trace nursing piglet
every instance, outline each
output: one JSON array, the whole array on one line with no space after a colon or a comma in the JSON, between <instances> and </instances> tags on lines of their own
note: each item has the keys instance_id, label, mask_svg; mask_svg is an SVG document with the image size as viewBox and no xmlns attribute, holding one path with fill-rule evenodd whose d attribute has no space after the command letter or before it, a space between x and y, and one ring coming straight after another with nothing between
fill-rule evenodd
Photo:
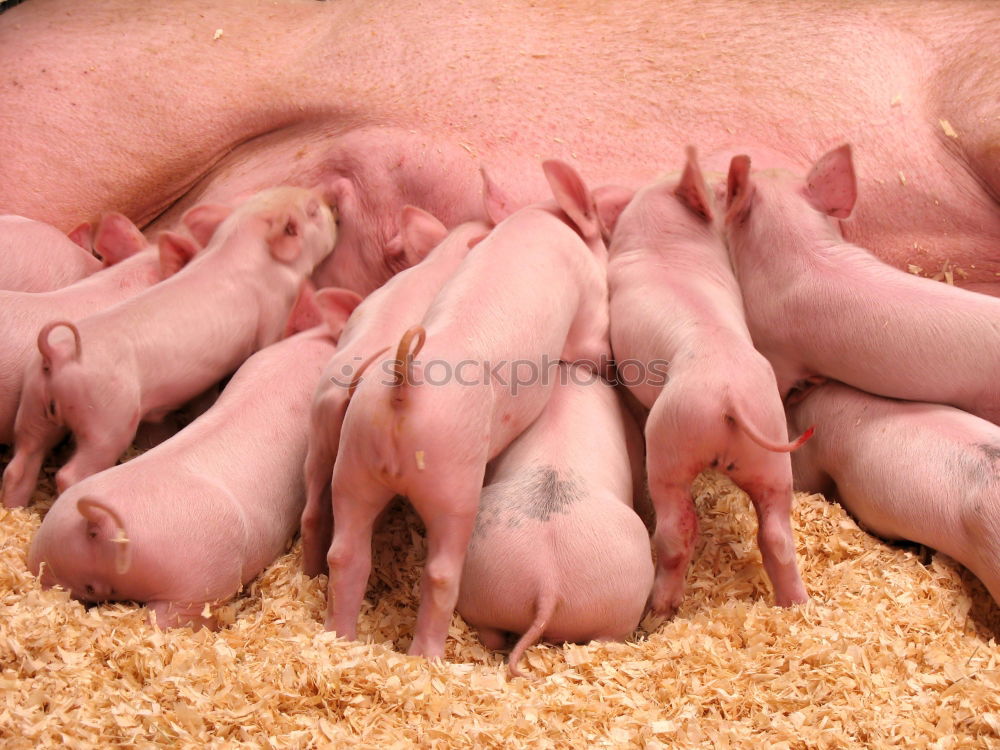
<instances>
[{"instance_id":1,"label":"nursing piglet","mask_svg":"<svg viewBox=\"0 0 1000 750\"><path fill-rule=\"evenodd\" d=\"M100 270L104 264L86 248L51 225L14 215L0 215L0 290L27 292L46 292L63 288ZM84 223L73 232L84 242L90 227Z\"/></svg>"},{"instance_id":2,"label":"nursing piglet","mask_svg":"<svg viewBox=\"0 0 1000 750\"><path fill-rule=\"evenodd\" d=\"M402 337L395 356L382 360L378 377L365 377L354 394L346 414L332 484L334 535L328 556L329 584L327 628L353 640L371 565L371 537L375 519L395 494L406 495L426 525L428 552L421 585L421 600L410 654L441 657L457 598L465 554L473 529L486 465L542 413L551 391L552 372L559 360L608 361L605 250L592 196L570 166L552 161L542 165L559 204L529 206L512 214L476 245L418 323ZM412 361L424 344L421 363Z\"/></svg>"},{"instance_id":3,"label":"nursing piglet","mask_svg":"<svg viewBox=\"0 0 1000 750\"><path fill-rule=\"evenodd\" d=\"M341 336L337 351L326 367L313 397L308 454L305 465L307 500L302 517L303 562L305 573L313 576L324 572L332 534L332 513L330 483L339 443L342 424L349 400L352 382L364 372L366 362L397 344L414 320L422 318L434 297L469 252L470 246L489 231L489 225L479 221L464 223L450 232L432 215L408 205L403 209L399 232L388 244L386 252L401 255L410 267L396 275L365 299L351 316ZM486 182L488 192L492 183Z\"/></svg>"},{"instance_id":4,"label":"nursing piglet","mask_svg":"<svg viewBox=\"0 0 1000 750\"><path fill-rule=\"evenodd\" d=\"M457 610L468 623L477 628L485 646L497 649L503 645L506 632L524 633L509 656L509 672L521 676L518 663L525 650L539 640L557 641L622 640L638 626L654 579L647 529L632 507L634 493L643 487L633 487L633 463L642 467L642 436L613 388L586 367L563 364L555 374L558 380L542 415L491 463L463 570Z\"/></svg>"},{"instance_id":5,"label":"nursing piglet","mask_svg":"<svg viewBox=\"0 0 1000 750\"><path fill-rule=\"evenodd\" d=\"M111 266L65 288L40 293L0 291L0 393L0 444L12 443L15 433L15 419L21 397L26 368L37 353L38 333L52 318L77 319L93 314L139 294L183 266L190 256L174 254L173 248L150 247L139 230L124 215L111 213L103 218L96 233L95 246ZM26 505L34 482L21 488L19 478L26 453L13 460L4 476L3 488L0 492L7 507ZM32 437L22 429L20 439L28 453Z\"/></svg>"},{"instance_id":6,"label":"nursing piglet","mask_svg":"<svg viewBox=\"0 0 1000 750\"><path fill-rule=\"evenodd\" d=\"M944 552L970 569L985 585L996 602L1000 603L1000 427L956 408L942 405L893 400L871 395L842 384L832 382L807 391L801 400L788 408L789 426L794 430L808 424L816 424L816 436L792 457L796 488L807 492L821 492L837 499L869 531L886 539L908 539Z\"/></svg>"},{"instance_id":7,"label":"nursing piglet","mask_svg":"<svg viewBox=\"0 0 1000 750\"><path fill-rule=\"evenodd\" d=\"M25 396L19 405L18 424L23 426L43 424L66 427L74 434L77 449L69 461L56 475L60 492L88 475L113 465L134 438L140 420L156 422L233 371L253 353L280 338L293 303L313 269L333 248L336 232L332 211L314 192L289 186L264 190L233 211L219 225L205 249L180 273L133 299L75 323L57 319L39 333L39 355L26 372ZM159 236L160 245L194 246L193 241L165 232ZM193 208L192 212L212 213L212 205ZM35 475L24 480L33 486ZM220 217L229 209L219 208Z\"/></svg>"},{"instance_id":8,"label":"nursing piglet","mask_svg":"<svg viewBox=\"0 0 1000 750\"><path fill-rule=\"evenodd\" d=\"M284 552L297 529L303 501L301 465L306 451L310 399L317 377L336 347L328 327L315 327L268 347L249 358L233 377L214 406L174 437L128 462L87 477L60 495L46 516L31 545L27 564L45 586L60 585L83 601L126 600L145 602L160 626L214 625L210 607L229 599Z\"/></svg>"},{"instance_id":9,"label":"nursing piglet","mask_svg":"<svg viewBox=\"0 0 1000 750\"><path fill-rule=\"evenodd\" d=\"M726 233L734 269L743 291L748 323L755 345L773 364L783 396L797 381L821 376L836 379L875 394L918 401L950 404L998 423L1000 415L1000 299L911 275L884 263L862 248L843 240L835 220L849 217L857 195L851 148L845 144L820 158L805 179L782 170L751 171L748 157L736 156L729 167Z\"/></svg>"},{"instance_id":10,"label":"nursing piglet","mask_svg":"<svg viewBox=\"0 0 1000 750\"><path fill-rule=\"evenodd\" d=\"M728 260L714 208L692 148L683 173L643 188L631 200L614 225L608 271L611 314L611 343L624 380L638 400L651 410L645 428L649 490L656 513L657 574L650 602L654 612L670 616L682 602L685 573L694 551L698 525L690 486L700 472L709 467L725 471L752 499L758 518L758 545L779 606L806 601L807 594L798 571L790 517L793 500L791 467L788 453L802 442L788 443L783 408L772 368L754 347L744 319L741 294Z\"/></svg>"}]
</instances>

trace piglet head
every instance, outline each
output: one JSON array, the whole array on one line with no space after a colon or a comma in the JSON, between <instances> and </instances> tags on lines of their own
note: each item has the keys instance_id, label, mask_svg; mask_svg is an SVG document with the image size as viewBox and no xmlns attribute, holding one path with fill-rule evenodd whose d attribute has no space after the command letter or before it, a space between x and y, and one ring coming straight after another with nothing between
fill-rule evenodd
<instances>
[{"instance_id":1,"label":"piglet head","mask_svg":"<svg viewBox=\"0 0 1000 750\"><path fill-rule=\"evenodd\" d=\"M625 251L634 250L669 255L679 241L714 241L718 238L714 195L707 187L694 147L688 147L686 164L682 172L669 175L636 191L621 209L615 220L610 252L612 256ZM601 211L601 201L610 199L598 197L599 212L603 215L608 210Z\"/></svg>"},{"instance_id":2,"label":"piglet head","mask_svg":"<svg viewBox=\"0 0 1000 750\"><path fill-rule=\"evenodd\" d=\"M216 228L211 226L219 216L207 218L203 226L192 220L193 230L206 236L211 233L208 249L234 244L242 245L251 236L256 242L263 241L271 258L282 264L294 267L308 274L332 251L337 238L337 227L332 211L317 192L301 188L283 186L260 191L234 210Z\"/></svg>"},{"instance_id":3,"label":"piglet head","mask_svg":"<svg viewBox=\"0 0 1000 750\"><path fill-rule=\"evenodd\" d=\"M728 174L726 197L727 202L726 227L731 234L743 231L760 234L769 225L773 234L783 227L793 228L800 237L829 237L831 229L837 234L840 230L832 220L849 218L857 198L857 186L850 145L845 144L820 157L804 179L784 170L750 171L750 158L744 155L733 157Z\"/></svg>"},{"instance_id":4,"label":"piglet head","mask_svg":"<svg viewBox=\"0 0 1000 750\"><path fill-rule=\"evenodd\" d=\"M94 497L85 496L76 501L64 496L67 502L62 503L58 500L44 520L33 541L28 558L29 569L39 576L43 587L47 588L57 585L68 590L74 598L86 601L96 601L134 598L132 592L123 591L120 585L131 567L132 545L122 518L110 505Z\"/></svg>"},{"instance_id":5,"label":"piglet head","mask_svg":"<svg viewBox=\"0 0 1000 750\"><path fill-rule=\"evenodd\" d=\"M263 215L267 228L266 240L273 258L287 264L304 263L310 272L332 252L337 236L336 222L329 206L315 192L293 188L279 188L274 196L274 203Z\"/></svg>"}]
</instances>

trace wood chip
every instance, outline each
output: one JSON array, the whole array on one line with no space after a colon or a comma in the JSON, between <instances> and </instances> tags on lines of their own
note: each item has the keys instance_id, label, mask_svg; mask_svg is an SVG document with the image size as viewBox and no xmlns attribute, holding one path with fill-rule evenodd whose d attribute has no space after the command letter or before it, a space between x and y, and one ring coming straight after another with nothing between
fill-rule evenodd
<instances>
[{"instance_id":1,"label":"wood chip","mask_svg":"<svg viewBox=\"0 0 1000 750\"><path fill-rule=\"evenodd\" d=\"M153 629L141 608L123 602L87 609L61 591L41 591L25 564L29 542L54 494L49 466L37 506L0 512L0 735L4 748L141 746L298 748L318 746L407 747L692 747L745 748L986 747L1000 744L1000 648L994 639L1000 612L978 581L945 556L936 554L926 567L908 547L888 545L861 531L840 507L817 495L798 495L793 517L800 567L812 600L789 609L775 608L755 540L756 523L750 502L721 475L703 475L693 487L702 530L680 612L669 622L650 617L627 642L532 647L523 662L536 679L508 679L503 655L487 650L456 614L443 663L407 656L425 552L421 523L405 503L395 503L374 536L372 577L359 622L359 642L347 642L324 631L326 579L303 576L298 542L235 601L212 607L217 618L231 624L217 632Z\"/></svg>"}]
</instances>

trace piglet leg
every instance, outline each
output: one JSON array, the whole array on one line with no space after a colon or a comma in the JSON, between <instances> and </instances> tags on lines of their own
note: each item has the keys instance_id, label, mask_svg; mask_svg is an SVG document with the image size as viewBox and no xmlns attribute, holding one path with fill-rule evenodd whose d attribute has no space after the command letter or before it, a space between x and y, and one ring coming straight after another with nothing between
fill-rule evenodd
<instances>
[{"instance_id":1,"label":"piglet leg","mask_svg":"<svg viewBox=\"0 0 1000 750\"><path fill-rule=\"evenodd\" d=\"M84 438L77 436L77 448L72 457L56 474L57 489L61 493L84 478L113 466L130 445L138 426L138 419L133 419L130 424L110 426L98 435Z\"/></svg>"},{"instance_id":2,"label":"piglet leg","mask_svg":"<svg viewBox=\"0 0 1000 750\"><path fill-rule=\"evenodd\" d=\"M41 395L26 390L22 396L15 427L15 451L12 459L4 471L0 499L5 507L23 507L27 505L35 488L44 458L66 433L65 428L47 418Z\"/></svg>"},{"instance_id":3,"label":"piglet leg","mask_svg":"<svg viewBox=\"0 0 1000 750\"><path fill-rule=\"evenodd\" d=\"M794 541L790 518L793 499L791 484L791 468L788 464L788 482L779 486L743 486L753 502L758 520L758 544L762 557L765 570L775 591L775 601L778 606L786 606L807 601L808 597L797 566Z\"/></svg>"},{"instance_id":4,"label":"piglet leg","mask_svg":"<svg viewBox=\"0 0 1000 750\"><path fill-rule=\"evenodd\" d=\"M328 592L328 609L325 627L348 640L356 640L357 623L371 568L373 530L380 513L392 499L393 493L380 486L372 484L363 491L345 491L335 483L332 491L334 516L336 520L333 538L327 557L329 571Z\"/></svg>"},{"instance_id":5,"label":"piglet leg","mask_svg":"<svg viewBox=\"0 0 1000 750\"><path fill-rule=\"evenodd\" d=\"M445 641L458 598L461 575L469 543L475 524L477 490L470 495L474 500L451 505L452 508L471 508L471 512L454 512L426 517L428 548L427 560L421 582L421 598L413 641L407 653L428 658L443 658Z\"/></svg>"},{"instance_id":6,"label":"piglet leg","mask_svg":"<svg viewBox=\"0 0 1000 750\"><path fill-rule=\"evenodd\" d=\"M690 491L690 483L672 484L662 480L650 470L650 491L656 514L656 522L653 539L657 557L656 571L650 599L650 607L656 614L668 617L673 615L679 607L683 597L685 575L693 554L698 532L698 521Z\"/></svg>"},{"instance_id":7,"label":"piglet leg","mask_svg":"<svg viewBox=\"0 0 1000 750\"><path fill-rule=\"evenodd\" d=\"M303 567L306 575L316 576L326 571L326 554L331 544L333 532L333 524L331 486L332 463L319 446L310 446L305 464L306 501L301 518L301 528Z\"/></svg>"}]
</instances>

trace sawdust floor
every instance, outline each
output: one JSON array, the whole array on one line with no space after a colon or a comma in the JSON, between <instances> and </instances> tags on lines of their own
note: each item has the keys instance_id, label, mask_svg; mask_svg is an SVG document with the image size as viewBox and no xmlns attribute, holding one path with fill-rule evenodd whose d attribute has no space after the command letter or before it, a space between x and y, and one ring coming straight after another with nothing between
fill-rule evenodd
<instances>
[{"instance_id":1,"label":"sawdust floor","mask_svg":"<svg viewBox=\"0 0 1000 750\"><path fill-rule=\"evenodd\" d=\"M756 523L746 498L721 477L707 476L696 485L702 534L684 605L671 622L646 622L629 643L534 647L524 664L538 679L508 679L502 655L486 650L456 614L444 664L405 656L415 616L416 588L424 550L419 522L406 506L397 506L376 538L375 570L359 628L364 644L340 642L322 630L326 581L302 576L298 544L223 612L232 624L218 633L153 630L139 607L123 604L86 608L57 591L42 592L24 565L28 544L48 502L0 513L0 741L4 748L150 746L191 747L709 747L713 748L1000 747L1000 649L992 639L1000 614L978 580L941 554L922 562L920 549L887 545L861 531L840 507L817 496L800 496L794 517L800 563L812 602L786 611L773 607L754 540ZM51 495L51 474L38 495Z\"/></svg>"}]
</instances>

